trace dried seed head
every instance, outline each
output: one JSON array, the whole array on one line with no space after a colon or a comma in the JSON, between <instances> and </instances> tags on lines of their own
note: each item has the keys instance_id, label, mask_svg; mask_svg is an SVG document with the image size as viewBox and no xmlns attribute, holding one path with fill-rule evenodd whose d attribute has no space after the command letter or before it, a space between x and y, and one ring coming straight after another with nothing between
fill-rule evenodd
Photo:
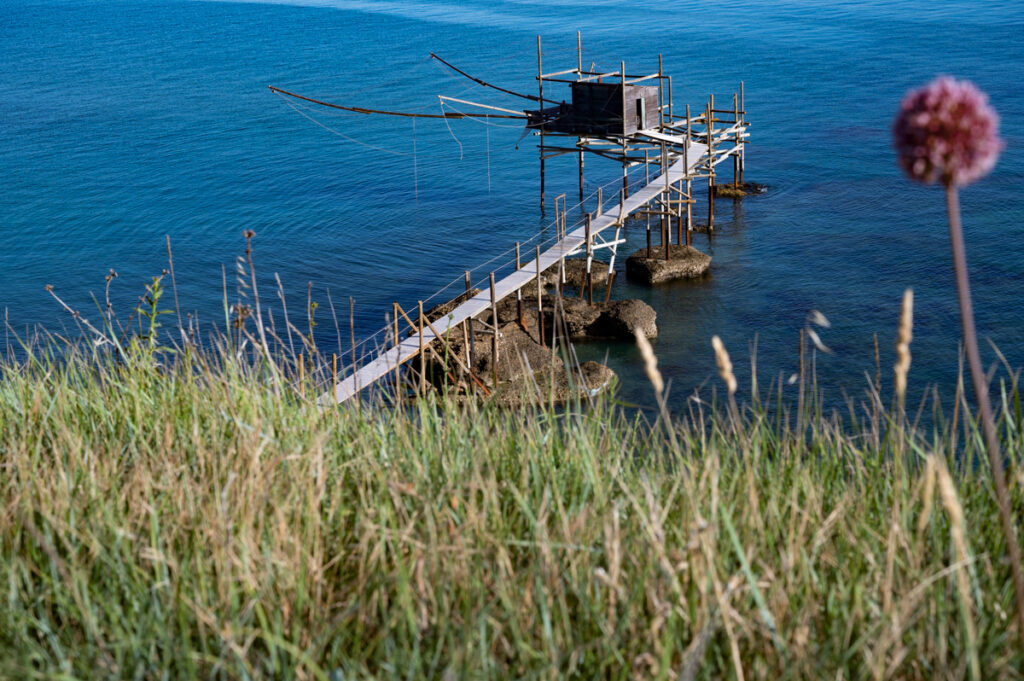
<instances>
[{"instance_id":1,"label":"dried seed head","mask_svg":"<svg viewBox=\"0 0 1024 681\"><path fill-rule=\"evenodd\" d=\"M824 328L831 328L831 324L825 315L818 310L815 309L810 312L808 318L810 322Z\"/></svg>"},{"instance_id":2,"label":"dried seed head","mask_svg":"<svg viewBox=\"0 0 1024 681\"><path fill-rule=\"evenodd\" d=\"M720 338L716 335L712 337L711 342L715 352L717 365L719 370L720 376L726 385L730 396L735 394L737 387L737 383L730 358Z\"/></svg>"},{"instance_id":3,"label":"dried seed head","mask_svg":"<svg viewBox=\"0 0 1024 681\"><path fill-rule=\"evenodd\" d=\"M892 126L893 142L902 168L911 179L928 184L937 182L957 186L967 185L989 173L994 166L1004 145L998 134L999 116L988 103L988 97L969 81L958 81L948 76L941 76L927 85L906 95Z\"/></svg>"},{"instance_id":4,"label":"dried seed head","mask_svg":"<svg viewBox=\"0 0 1024 681\"><path fill-rule=\"evenodd\" d=\"M638 327L634 329L634 333L639 350L644 361L646 375L652 384L656 393L660 397L664 389L664 383L661 375L657 367L657 359L649 342L642 330Z\"/></svg>"},{"instance_id":5,"label":"dried seed head","mask_svg":"<svg viewBox=\"0 0 1024 681\"><path fill-rule=\"evenodd\" d=\"M907 288L903 297L896 349L897 360L894 366L894 391L901 404L905 397L907 378L911 362L911 356L909 348L912 338L913 316L913 289Z\"/></svg>"}]
</instances>

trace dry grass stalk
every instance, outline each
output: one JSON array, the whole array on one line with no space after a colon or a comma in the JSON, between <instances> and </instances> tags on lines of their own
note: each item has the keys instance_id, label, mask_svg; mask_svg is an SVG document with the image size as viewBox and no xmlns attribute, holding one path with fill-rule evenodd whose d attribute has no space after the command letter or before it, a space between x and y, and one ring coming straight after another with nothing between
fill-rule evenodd
<instances>
[{"instance_id":1,"label":"dry grass stalk","mask_svg":"<svg viewBox=\"0 0 1024 681\"><path fill-rule=\"evenodd\" d=\"M634 335L644 363L644 370L657 395L660 399L664 391L664 382L661 374L657 367L657 358L649 342L639 327L634 330Z\"/></svg>"},{"instance_id":2,"label":"dry grass stalk","mask_svg":"<svg viewBox=\"0 0 1024 681\"><path fill-rule=\"evenodd\" d=\"M958 595L961 607L968 651L971 678L976 680L981 678L977 646L977 636L974 618L974 605L969 584L968 569L971 560L966 540L964 514L954 483L945 464L939 463L935 467L940 498L950 520L950 533L957 560L961 565L955 572Z\"/></svg>"}]
</instances>

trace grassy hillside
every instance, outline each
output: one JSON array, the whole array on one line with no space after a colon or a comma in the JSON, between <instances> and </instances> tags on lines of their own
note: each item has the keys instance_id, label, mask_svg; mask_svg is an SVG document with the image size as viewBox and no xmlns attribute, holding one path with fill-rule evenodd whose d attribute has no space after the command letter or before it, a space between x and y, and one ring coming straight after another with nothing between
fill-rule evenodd
<instances>
[{"instance_id":1,"label":"grassy hillside","mask_svg":"<svg viewBox=\"0 0 1024 681\"><path fill-rule=\"evenodd\" d=\"M545 409L507 410L430 398L403 408L381 406L320 411L294 386L223 352L160 354L137 344L118 364L79 354L58 361L42 352L0 368L0 674L8 677L259 678L747 678L1021 678L1008 563L979 436L960 405L926 434L896 424L876 401L845 421L817 414L809 397L802 417L784 405L755 403L735 412L693 402L688 414L635 414L606 399L558 412ZM1024 516L1020 395L1013 383L1004 386L1000 422L1016 516Z\"/></svg>"}]
</instances>

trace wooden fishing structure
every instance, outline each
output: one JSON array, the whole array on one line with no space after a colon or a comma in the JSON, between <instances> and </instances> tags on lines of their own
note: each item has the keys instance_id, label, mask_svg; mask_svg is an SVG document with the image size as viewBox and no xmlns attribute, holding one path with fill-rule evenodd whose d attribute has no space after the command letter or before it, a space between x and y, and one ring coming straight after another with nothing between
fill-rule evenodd
<instances>
[{"instance_id":1,"label":"wooden fishing structure","mask_svg":"<svg viewBox=\"0 0 1024 681\"><path fill-rule=\"evenodd\" d=\"M488 393L496 386L496 375L490 386L453 352L434 352L434 345L447 346L451 339L472 339L474 324L479 325L492 337L492 356L497 364L499 331L497 303L512 294L521 302L536 295L535 311L539 335L543 339L543 273L567 258L585 254L588 297L592 304L593 275L600 266L610 286L625 221L633 215L647 218L647 256L671 258L672 227L675 222L677 246L690 246L694 223L694 183L707 181L707 228L713 230L716 175L721 164L731 160L733 185L742 187L748 131L742 86L732 97L732 108L717 108L712 94L700 112L674 109L671 76L664 74L660 54L657 73L629 74L622 62L614 72L583 68L582 38L577 34L577 64L571 68L544 73L540 36L537 40L537 95L516 92L475 78L432 53L431 57L479 85L526 99L536 106L519 111L440 95L440 100L477 108L487 113L444 111L440 113L399 112L330 103L271 86L275 94L357 113L423 118L491 118L520 119L539 138L541 207L545 207L545 161L558 155L577 154L580 203L567 207L564 193L555 198L554 235L543 249L536 245L533 259L523 262L517 242L514 271L497 280L492 271L488 288L472 296L467 272L465 300L437 320L424 316L422 300L412 317L394 302L383 346L365 363L359 364L354 352L341 380L336 367L331 370L331 389L320 398L321 405L345 402L415 359L431 352L454 359L448 373L468 375L468 384ZM616 201L607 206L600 188L595 205L588 213L584 200L584 159L587 154L620 163L623 182ZM631 194L629 169L642 166L643 184ZM570 229L568 215L577 208L584 217ZM595 264L595 252L607 248L610 261ZM660 225L659 244L652 244L652 218ZM427 389L422 368L417 383L420 390Z\"/></svg>"}]
</instances>

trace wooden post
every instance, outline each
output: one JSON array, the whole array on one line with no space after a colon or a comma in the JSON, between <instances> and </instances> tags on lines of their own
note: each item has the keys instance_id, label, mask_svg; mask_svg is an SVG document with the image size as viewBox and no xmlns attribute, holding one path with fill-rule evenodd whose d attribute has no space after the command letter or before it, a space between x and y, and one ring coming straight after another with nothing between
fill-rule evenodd
<instances>
[{"instance_id":1,"label":"wooden post","mask_svg":"<svg viewBox=\"0 0 1024 681\"><path fill-rule=\"evenodd\" d=\"M658 101L659 123L659 130L662 130L664 126L664 96L662 58L662 56L659 52L658 59Z\"/></svg>"},{"instance_id":2,"label":"wooden post","mask_svg":"<svg viewBox=\"0 0 1024 681\"><path fill-rule=\"evenodd\" d=\"M469 387L472 389L475 385L475 376L473 372L473 365L471 356L469 351L470 345L470 336L468 328L468 319L463 325L464 347L467 353L467 367L469 372L470 382Z\"/></svg>"},{"instance_id":3,"label":"wooden post","mask_svg":"<svg viewBox=\"0 0 1024 681\"><path fill-rule=\"evenodd\" d=\"M586 253L586 280L581 288L580 295L582 298L583 288L588 289L588 304L593 307L592 286L592 279L591 272L593 255L592 248L592 242L591 219L588 213L586 218L585 225Z\"/></svg>"},{"instance_id":4,"label":"wooden post","mask_svg":"<svg viewBox=\"0 0 1024 681\"><path fill-rule=\"evenodd\" d=\"M393 334L395 347L397 349L400 343L399 334L399 320L398 306L397 302L393 302L392 317ZM400 396L399 383L400 365L397 354L399 351L396 350L395 373L395 378L396 396Z\"/></svg>"},{"instance_id":5,"label":"wooden post","mask_svg":"<svg viewBox=\"0 0 1024 681\"><path fill-rule=\"evenodd\" d=\"M586 289L586 273L589 272L589 268L591 255L590 245L591 233L591 225L592 217L590 213L586 213L585 216L585 241L586 269L583 278L578 287L578 298L583 299Z\"/></svg>"},{"instance_id":6,"label":"wooden post","mask_svg":"<svg viewBox=\"0 0 1024 681\"><path fill-rule=\"evenodd\" d=\"M578 65L577 70L578 76L578 80L582 78L582 54L581 37L581 33L578 29L577 34L577 43Z\"/></svg>"},{"instance_id":7,"label":"wooden post","mask_svg":"<svg viewBox=\"0 0 1024 681\"><path fill-rule=\"evenodd\" d=\"M537 292L538 335L538 340L541 345L545 345L544 334L544 323L542 309L542 284L541 275L540 252L540 246L536 245L536 270Z\"/></svg>"},{"instance_id":8,"label":"wooden post","mask_svg":"<svg viewBox=\"0 0 1024 681\"><path fill-rule=\"evenodd\" d=\"M745 144L740 143L740 150L739 175L739 182L741 186L744 182L743 177L745 162ZM745 124L744 81L741 81L740 86L740 101L739 106L741 111L743 111L743 119Z\"/></svg>"},{"instance_id":9,"label":"wooden post","mask_svg":"<svg viewBox=\"0 0 1024 681\"><path fill-rule=\"evenodd\" d=\"M579 199L582 204L584 197L584 153L582 150L577 152L578 158L578 179ZM577 53L578 57L577 80L582 80L582 56L581 33L577 30ZM581 147L581 138L577 138L577 147Z\"/></svg>"},{"instance_id":10,"label":"wooden post","mask_svg":"<svg viewBox=\"0 0 1024 681\"><path fill-rule=\"evenodd\" d=\"M685 110L686 114L686 119L685 140L683 153L684 165L684 177L690 177L689 150L691 140L691 132L690 109L688 103Z\"/></svg>"},{"instance_id":11,"label":"wooden post","mask_svg":"<svg viewBox=\"0 0 1024 681\"><path fill-rule=\"evenodd\" d=\"M709 233L713 231L714 215L714 198L715 186L713 124L713 95L711 95L707 110L707 128L708 144L709 166L708 189L708 227Z\"/></svg>"},{"instance_id":12,"label":"wooden post","mask_svg":"<svg viewBox=\"0 0 1024 681\"><path fill-rule=\"evenodd\" d=\"M651 228L650 209L651 207L649 203L647 206L646 215L646 258L650 259L651 255Z\"/></svg>"},{"instance_id":13,"label":"wooden post","mask_svg":"<svg viewBox=\"0 0 1024 681\"><path fill-rule=\"evenodd\" d=\"M667 78L668 86L668 112L669 110L668 119L671 124L673 117L673 105L672 82L672 78L670 74Z\"/></svg>"},{"instance_id":14,"label":"wooden post","mask_svg":"<svg viewBox=\"0 0 1024 681\"><path fill-rule=\"evenodd\" d=\"M421 397L425 392L426 387L425 382L425 375L426 363L424 355L425 342L424 341L424 318L423 305L422 301L418 301L418 316L419 348L418 352L419 364L419 390Z\"/></svg>"},{"instance_id":15,"label":"wooden post","mask_svg":"<svg viewBox=\"0 0 1024 681\"><path fill-rule=\"evenodd\" d=\"M621 85L622 89L621 97L622 103L622 123L623 127L622 136L622 153L625 160L628 148L626 129L627 111L628 111L626 95L626 74L623 60L620 64ZM628 178L626 161L623 159L623 188L628 198Z\"/></svg>"},{"instance_id":16,"label":"wooden post","mask_svg":"<svg viewBox=\"0 0 1024 681\"><path fill-rule=\"evenodd\" d=\"M578 189L580 202L582 202L584 197L584 152L581 150L577 152L578 158ZM580 138L578 138L577 146L580 147Z\"/></svg>"},{"instance_id":17,"label":"wooden post","mask_svg":"<svg viewBox=\"0 0 1024 681\"><path fill-rule=\"evenodd\" d=\"M733 174L734 172L733 184L735 189L739 188L738 180L739 168L739 149L741 145L741 134L738 128L735 134L736 138L736 149L733 158ZM739 111L737 93L734 93L733 99L734 109L734 125L739 124Z\"/></svg>"},{"instance_id":18,"label":"wooden post","mask_svg":"<svg viewBox=\"0 0 1024 681\"><path fill-rule=\"evenodd\" d=\"M577 152L578 158L578 173L579 199L582 204L584 197L584 152L581 150ZM577 30L577 51L578 57L577 80L582 80L582 56L581 33ZM577 138L577 147L581 148L582 138Z\"/></svg>"},{"instance_id":19,"label":"wooden post","mask_svg":"<svg viewBox=\"0 0 1024 681\"><path fill-rule=\"evenodd\" d=\"M466 348L467 352L468 365L472 366L475 355L475 335L473 325L473 318L469 317L466 322L468 339ZM470 271L465 271L465 286L468 301L468 295L471 290L471 278Z\"/></svg>"},{"instance_id":20,"label":"wooden post","mask_svg":"<svg viewBox=\"0 0 1024 681\"><path fill-rule=\"evenodd\" d=\"M686 165L686 170L685 174L686 180L686 242L688 247L691 243L691 235L693 227L692 216L692 183L690 170L688 160L688 152L691 141L691 132L690 109L688 103L685 108L686 120L686 142L684 148L684 165Z\"/></svg>"},{"instance_id":21,"label":"wooden post","mask_svg":"<svg viewBox=\"0 0 1024 681\"><path fill-rule=\"evenodd\" d=\"M599 187L597 191L597 207L595 213L594 212L595 217L599 217L602 213L603 209L603 187Z\"/></svg>"},{"instance_id":22,"label":"wooden post","mask_svg":"<svg viewBox=\"0 0 1024 681\"><path fill-rule=\"evenodd\" d=\"M606 291L604 300L604 304L607 305L609 301L612 284L617 274L614 270L608 274L606 285Z\"/></svg>"},{"instance_id":23,"label":"wooden post","mask_svg":"<svg viewBox=\"0 0 1024 681\"><path fill-rule=\"evenodd\" d=\"M666 240L665 237L665 217L663 207L659 205L659 214L660 240L659 245L664 248Z\"/></svg>"},{"instance_id":24,"label":"wooden post","mask_svg":"<svg viewBox=\"0 0 1024 681\"><path fill-rule=\"evenodd\" d=\"M540 198L541 210L543 214L545 199L545 170L544 147L544 133L542 127L540 133ZM539 98L538 105L543 110L543 88L542 65L541 38L538 34L537 40L538 78Z\"/></svg>"},{"instance_id":25,"label":"wooden post","mask_svg":"<svg viewBox=\"0 0 1024 681\"><path fill-rule=\"evenodd\" d=\"M670 222L670 218L665 213L669 210L666 205L663 209L662 221L663 229L663 241L665 260L667 261L671 260L671 254L670 247L671 243Z\"/></svg>"},{"instance_id":26,"label":"wooden post","mask_svg":"<svg viewBox=\"0 0 1024 681\"><path fill-rule=\"evenodd\" d=\"M681 203L676 212L677 228L677 244L681 246L683 245L684 235L683 236L684 228L684 222L682 218L682 206ZM680 183L679 192L682 193L683 183L681 180Z\"/></svg>"},{"instance_id":27,"label":"wooden post","mask_svg":"<svg viewBox=\"0 0 1024 681\"><path fill-rule=\"evenodd\" d=\"M349 295L349 312L351 350L350 365L352 366L354 390L358 393L360 387L357 382L358 368L356 353L356 346L354 328L354 298ZM357 408L360 403L358 397L356 397ZM337 397L335 391L335 398Z\"/></svg>"},{"instance_id":28,"label":"wooden post","mask_svg":"<svg viewBox=\"0 0 1024 681\"><path fill-rule=\"evenodd\" d=\"M493 271L489 275L490 294L492 317L493 332L492 337L492 365L493 384L496 389L498 384L497 378L498 350L498 316L496 304L495 281Z\"/></svg>"},{"instance_id":29,"label":"wooden post","mask_svg":"<svg viewBox=\"0 0 1024 681\"><path fill-rule=\"evenodd\" d=\"M522 289L517 287L516 291L517 313L517 322L522 326L524 326L523 320L522 297ZM516 264L516 270L521 270L520 242L516 242L515 246ZM557 213L557 201L556 203L556 215ZM557 223L557 216L556 218L556 225Z\"/></svg>"}]
</instances>

